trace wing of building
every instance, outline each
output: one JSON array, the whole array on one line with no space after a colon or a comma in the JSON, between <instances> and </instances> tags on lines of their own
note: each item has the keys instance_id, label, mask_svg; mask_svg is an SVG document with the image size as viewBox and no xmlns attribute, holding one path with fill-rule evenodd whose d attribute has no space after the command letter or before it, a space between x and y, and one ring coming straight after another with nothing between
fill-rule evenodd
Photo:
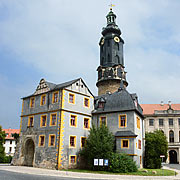
<instances>
[{"instance_id":1,"label":"wing of building","mask_svg":"<svg viewBox=\"0 0 180 180\"><path fill-rule=\"evenodd\" d=\"M93 109L93 105L94 99L92 94L84 82L81 78L61 84L56 84L48 82L44 79L42 79L37 87L36 91L31 95L23 98L21 121L20 130L20 143L15 156L13 160L13 164L18 165L24 165L31 166L57 169L58 168L65 168L73 166L76 162L76 157L77 153L84 145L91 123L91 112Z\"/></svg>"},{"instance_id":2,"label":"wing of building","mask_svg":"<svg viewBox=\"0 0 180 180\"><path fill-rule=\"evenodd\" d=\"M166 104L160 103L162 104L140 104L143 109L143 113L145 117L144 123L145 125L145 130L148 132L152 132L156 130L162 130L166 136L168 141L168 156L167 163L180 163L180 104L174 104L168 103L170 104Z\"/></svg>"}]
</instances>

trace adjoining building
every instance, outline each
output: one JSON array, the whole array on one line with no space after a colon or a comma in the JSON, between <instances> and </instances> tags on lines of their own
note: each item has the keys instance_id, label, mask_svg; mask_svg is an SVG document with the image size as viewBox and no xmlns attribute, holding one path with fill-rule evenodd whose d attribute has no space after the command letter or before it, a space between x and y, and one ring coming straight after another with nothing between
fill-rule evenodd
<instances>
[{"instance_id":1,"label":"adjoining building","mask_svg":"<svg viewBox=\"0 0 180 180\"><path fill-rule=\"evenodd\" d=\"M98 91L98 95L95 99L95 108L92 113L93 117L93 122L97 127L104 123L108 127L115 137L116 141L116 151L126 153L135 161L138 167L142 167L144 142L143 141L144 136L143 119L143 114L142 109L138 102L138 98L136 94L130 94L126 89L128 84L126 80L126 73L124 69L123 44L125 43L121 37L121 32L119 28L116 24L116 16L111 9L108 15L106 16L107 20L107 25L102 31L102 37L99 44L100 46L100 65L97 70L98 72L98 79L97 83Z\"/></svg>"},{"instance_id":2,"label":"adjoining building","mask_svg":"<svg viewBox=\"0 0 180 180\"><path fill-rule=\"evenodd\" d=\"M72 81L60 84L55 84L48 82L43 79L40 82L35 92L31 95L23 98L20 132L20 141L13 163L15 165L21 165L57 169L71 167L75 165L78 151L83 147L91 125L91 112L93 108L94 99L92 94L82 79L80 78Z\"/></svg>"},{"instance_id":3,"label":"adjoining building","mask_svg":"<svg viewBox=\"0 0 180 180\"><path fill-rule=\"evenodd\" d=\"M152 132L156 130L162 130L166 136L168 141L168 157L166 161L168 163L180 163L180 104L171 104L169 101L169 104L162 104L164 103L158 104L141 104L145 118L144 123L145 121L145 131L150 132Z\"/></svg>"},{"instance_id":4,"label":"adjoining building","mask_svg":"<svg viewBox=\"0 0 180 180\"><path fill-rule=\"evenodd\" d=\"M5 142L3 146L4 146L5 150L6 157L7 156L13 156L15 152L17 142L17 138L16 140L13 135L16 133L17 134L19 134L19 129L14 129L8 128L10 129L2 129L3 132L4 130L6 135L5 140Z\"/></svg>"}]
</instances>

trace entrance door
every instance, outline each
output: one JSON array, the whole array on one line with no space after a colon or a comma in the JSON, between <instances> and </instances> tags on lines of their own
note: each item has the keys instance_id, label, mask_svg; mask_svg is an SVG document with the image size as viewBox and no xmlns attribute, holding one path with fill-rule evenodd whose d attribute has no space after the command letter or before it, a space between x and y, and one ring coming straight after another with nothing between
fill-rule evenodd
<instances>
[{"instance_id":1,"label":"entrance door","mask_svg":"<svg viewBox=\"0 0 180 180\"><path fill-rule=\"evenodd\" d=\"M172 164L176 164L177 162L177 152L174 150L170 150L169 153L170 163Z\"/></svg>"},{"instance_id":2,"label":"entrance door","mask_svg":"<svg viewBox=\"0 0 180 180\"><path fill-rule=\"evenodd\" d=\"M33 166L34 154L34 148L35 148L33 140L29 139L29 141L28 139L25 145L25 161L24 165L27 166Z\"/></svg>"}]
</instances>

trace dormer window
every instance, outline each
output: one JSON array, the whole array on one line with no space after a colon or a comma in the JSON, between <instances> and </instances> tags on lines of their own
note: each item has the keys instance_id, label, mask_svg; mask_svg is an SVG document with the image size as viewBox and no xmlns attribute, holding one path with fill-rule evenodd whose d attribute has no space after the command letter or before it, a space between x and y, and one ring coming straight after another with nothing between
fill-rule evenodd
<instances>
[{"instance_id":1,"label":"dormer window","mask_svg":"<svg viewBox=\"0 0 180 180\"><path fill-rule=\"evenodd\" d=\"M104 107L104 103L100 102L98 104L98 108L103 108Z\"/></svg>"},{"instance_id":2,"label":"dormer window","mask_svg":"<svg viewBox=\"0 0 180 180\"><path fill-rule=\"evenodd\" d=\"M98 108L104 108L105 102L106 102L104 98L100 98L98 101Z\"/></svg>"}]
</instances>

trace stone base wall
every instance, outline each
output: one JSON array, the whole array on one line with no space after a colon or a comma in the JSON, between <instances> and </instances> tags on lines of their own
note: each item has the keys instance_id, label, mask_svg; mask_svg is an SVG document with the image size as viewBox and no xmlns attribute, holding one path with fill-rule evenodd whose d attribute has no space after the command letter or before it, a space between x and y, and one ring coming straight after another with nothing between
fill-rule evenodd
<instances>
[{"instance_id":1,"label":"stone base wall","mask_svg":"<svg viewBox=\"0 0 180 180\"><path fill-rule=\"evenodd\" d=\"M99 82L98 85L98 95L102 95L108 93L106 92L110 92L113 93L117 91L120 86L120 82L118 79L117 81L111 80L107 80L105 81Z\"/></svg>"}]
</instances>

